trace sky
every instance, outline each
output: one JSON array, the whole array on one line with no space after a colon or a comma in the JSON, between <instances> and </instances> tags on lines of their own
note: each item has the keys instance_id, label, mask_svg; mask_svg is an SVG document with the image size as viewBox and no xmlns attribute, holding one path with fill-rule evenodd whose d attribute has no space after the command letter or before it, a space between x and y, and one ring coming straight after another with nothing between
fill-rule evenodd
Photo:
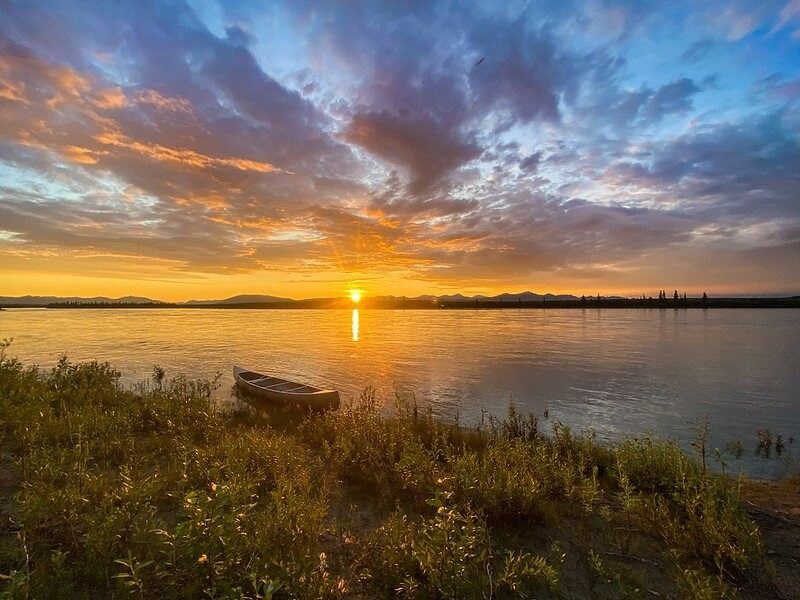
<instances>
[{"instance_id":1,"label":"sky","mask_svg":"<svg viewBox=\"0 0 800 600\"><path fill-rule=\"evenodd\" d=\"M482 2L296 0L260 2L223 0L78 2L0 0L0 295L143 295L168 301L258 293L300 298L343 295L352 287L373 294L540 292L654 294L661 288L713 294L800 294L800 0L718 1L583 0Z\"/></svg>"}]
</instances>

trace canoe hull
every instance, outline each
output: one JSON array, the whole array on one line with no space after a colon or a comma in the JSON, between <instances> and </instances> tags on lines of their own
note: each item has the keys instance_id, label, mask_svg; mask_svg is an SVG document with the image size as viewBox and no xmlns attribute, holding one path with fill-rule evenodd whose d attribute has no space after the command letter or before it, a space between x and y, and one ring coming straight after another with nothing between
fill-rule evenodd
<instances>
[{"instance_id":1,"label":"canoe hull","mask_svg":"<svg viewBox=\"0 0 800 600\"><path fill-rule=\"evenodd\" d=\"M238 388L252 397L282 406L296 406L316 410L336 410L339 406L340 400L338 391L332 390L319 390L315 388L313 392L301 392L301 393L267 389L262 386L258 385L258 379L253 380L254 375L263 375L259 373L247 370L241 367L235 366L233 370L234 378ZM312 386L302 386L308 388Z\"/></svg>"}]
</instances>

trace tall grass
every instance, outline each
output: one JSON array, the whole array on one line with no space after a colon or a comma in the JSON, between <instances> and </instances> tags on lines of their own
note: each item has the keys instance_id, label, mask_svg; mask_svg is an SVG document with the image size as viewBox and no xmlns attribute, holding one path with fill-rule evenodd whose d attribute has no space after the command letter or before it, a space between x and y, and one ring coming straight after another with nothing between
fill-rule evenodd
<instances>
[{"instance_id":1,"label":"tall grass","mask_svg":"<svg viewBox=\"0 0 800 600\"><path fill-rule=\"evenodd\" d=\"M608 556L632 557L639 547L630 536L656 549L657 567L671 582L665 592L697 596L730 593L749 572L762 568L759 531L740 509L736 483L710 473L674 446L645 439L607 446L556 424L553 436L540 435L537 422L511 407L505 420L490 419L477 428L445 425L399 400L392 415L385 415L372 391L336 413L312 415L228 413L212 402L214 383L169 379L157 368L152 379L128 390L119 384L119 374L107 364L60 362L50 371L27 367L2 352L0 358L0 431L9 482L0 537L0 598L62 597L265 598L410 597L430 598L559 597L600 584L634 596L649 585L647 573L615 572ZM589 539L568 533L577 518Z\"/></svg>"}]
</instances>

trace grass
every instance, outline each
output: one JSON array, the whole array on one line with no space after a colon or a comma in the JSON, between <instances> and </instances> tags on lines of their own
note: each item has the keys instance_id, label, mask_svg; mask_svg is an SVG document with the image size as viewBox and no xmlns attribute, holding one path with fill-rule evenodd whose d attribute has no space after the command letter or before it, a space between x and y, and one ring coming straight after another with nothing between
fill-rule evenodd
<instances>
[{"instance_id":1,"label":"grass","mask_svg":"<svg viewBox=\"0 0 800 600\"><path fill-rule=\"evenodd\" d=\"M740 508L738 482L713 474L673 445L642 438L607 446L556 423L553 436L541 436L536 418L523 416L512 406L504 420L490 419L478 428L446 425L398 400L391 417L382 413L374 393L367 390L358 401L333 414L226 412L212 401L214 383L167 379L161 371L132 390L119 385L119 374L107 364L59 362L51 371L26 366L0 351L0 422L4 476L0 554L0 598L338 598L342 597L495 598L649 597L654 595L711 598L730 596L765 569L759 531Z\"/></svg>"}]
</instances>

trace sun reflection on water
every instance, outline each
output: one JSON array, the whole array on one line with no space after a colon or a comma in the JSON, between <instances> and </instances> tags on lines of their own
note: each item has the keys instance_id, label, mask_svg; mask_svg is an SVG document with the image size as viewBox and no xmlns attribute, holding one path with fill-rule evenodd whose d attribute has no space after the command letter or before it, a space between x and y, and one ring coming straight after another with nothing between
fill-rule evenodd
<instances>
[{"instance_id":1,"label":"sun reflection on water","mask_svg":"<svg viewBox=\"0 0 800 600\"><path fill-rule=\"evenodd\" d=\"M354 342L359 340L359 310L354 308L352 311L352 338Z\"/></svg>"}]
</instances>

